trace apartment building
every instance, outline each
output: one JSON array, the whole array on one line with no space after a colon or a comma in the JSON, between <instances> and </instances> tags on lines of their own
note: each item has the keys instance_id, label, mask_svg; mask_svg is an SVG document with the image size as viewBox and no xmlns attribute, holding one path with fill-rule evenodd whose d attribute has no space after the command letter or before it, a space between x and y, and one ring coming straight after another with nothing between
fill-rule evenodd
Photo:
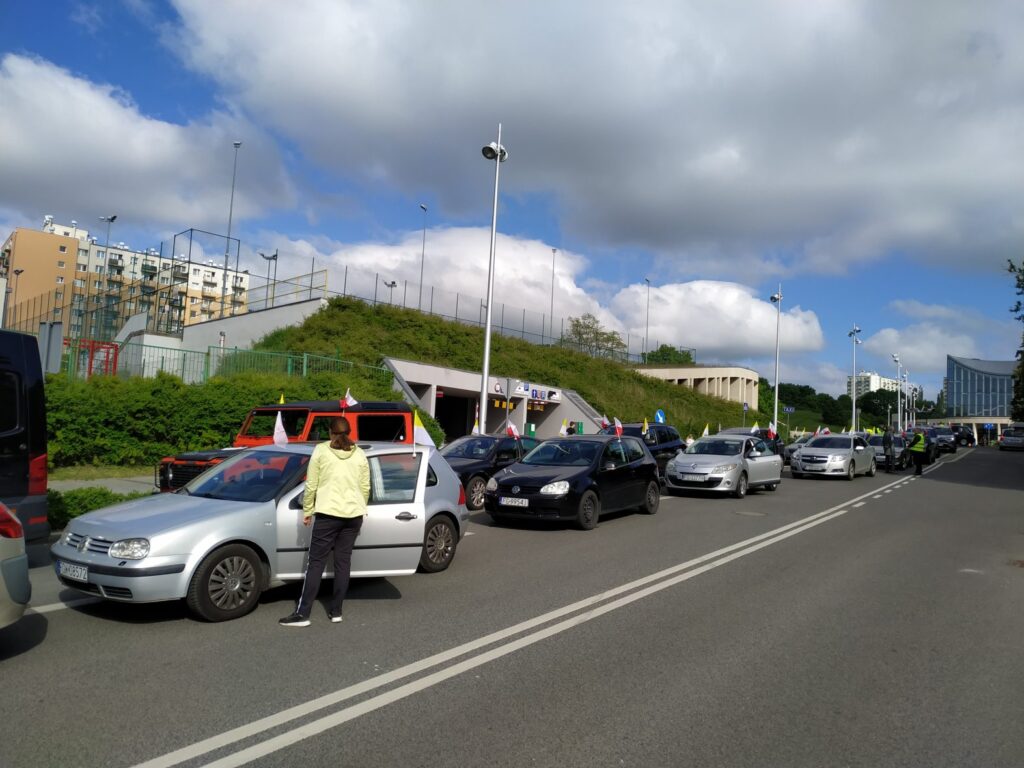
<instances>
[{"instance_id":1,"label":"apartment building","mask_svg":"<svg viewBox=\"0 0 1024 768\"><path fill-rule=\"evenodd\" d=\"M145 312L150 330L178 333L185 325L246 312L249 273L219 267L212 261L197 263L183 255L165 256L153 249L138 252L122 242L103 244L73 220L70 225L57 224L47 215L40 230L19 227L6 238L0 251L0 277L9 280L4 326L32 332L44 321L63 321L66 336L112 339L130 316Z\"/></svg>"},{"instance_id":2,"label":"apartment building","mask_svg":"<svg viewBox=\"0 0 1024 768\"><path fill-rule=\"evenodd\" d=\"M880 389L895 392L899 391L899 383L897 379L882 376L876 372L861 371L855 378L853 375L847 377L847 395L853 397L854 386L856 386L856 393L857 397ZM856 377L856 383L853 382Z\"/></svg>"}]
</instances>

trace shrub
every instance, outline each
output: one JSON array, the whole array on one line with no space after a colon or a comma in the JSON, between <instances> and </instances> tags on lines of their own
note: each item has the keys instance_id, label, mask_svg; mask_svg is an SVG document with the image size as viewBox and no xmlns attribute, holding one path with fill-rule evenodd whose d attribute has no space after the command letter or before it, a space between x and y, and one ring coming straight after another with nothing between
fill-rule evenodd
<instances>
[{"instance_id":1,"label":"shrub","mask_svg":"<svg viewBox=\"0 0 1024 768\"><path fill-rule=\"evenodd\" d=\"M48 506L48 519L52 529L62 530L70 520L88 512L121 502L149 495L145 492L135 492L124 494L114 492L102 487L86 487L62 492L51 489L47 490Z\"/></svg>"}]
</instances>

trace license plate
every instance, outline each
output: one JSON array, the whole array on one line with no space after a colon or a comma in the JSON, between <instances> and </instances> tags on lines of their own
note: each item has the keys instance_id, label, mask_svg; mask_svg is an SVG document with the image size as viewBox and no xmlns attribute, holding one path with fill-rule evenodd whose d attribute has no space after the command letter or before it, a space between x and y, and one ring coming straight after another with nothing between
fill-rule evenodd
<instances>
[{"instance_id":1,"label":"license plate","mask_svg":"<svg viewBox=\"0 0 1024 768\"><path fill-rule=\"evenodd\" d=\"M528 498L508 497L499 497L499 504L506 506L524 507L528 507Z\"/></svg>"},{"instance_id":2,"label":"license plate","mask_svg":"<svg viewBox=\"0 0 1024 768\"><path fill-rule=\"evenodd\" d=\"M59 574L69 579L77 581L88 582L88 571L87 567L60 561L58 561Z\"/></svg>"},{"instance_id":3,"label":"license plate","mask_svg":"<svg viewBox=\"0 0 1024 768\"><path fill-rule=\"evenodd\" d=\"M683 474L681 477L682 480L686 482L702 482L706 479L704 475L696 474Z\"/></svg>"}]
</instances>

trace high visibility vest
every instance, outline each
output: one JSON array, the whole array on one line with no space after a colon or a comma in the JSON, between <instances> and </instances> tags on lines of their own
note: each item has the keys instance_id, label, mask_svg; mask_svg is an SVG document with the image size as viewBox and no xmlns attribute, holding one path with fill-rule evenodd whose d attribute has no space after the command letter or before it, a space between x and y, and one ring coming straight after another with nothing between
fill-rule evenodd
<instances>
[{"instance_id":1,"label":"high visibility vest","mask_svg":"<svg viewBox=\"0 0 1024 768\"><path fill-rule=\"evenodd\" d=\"M926 450L926 439L923 434L916 434L908 449L909 451L924 453Z\"/></svg>"}]
</instances>

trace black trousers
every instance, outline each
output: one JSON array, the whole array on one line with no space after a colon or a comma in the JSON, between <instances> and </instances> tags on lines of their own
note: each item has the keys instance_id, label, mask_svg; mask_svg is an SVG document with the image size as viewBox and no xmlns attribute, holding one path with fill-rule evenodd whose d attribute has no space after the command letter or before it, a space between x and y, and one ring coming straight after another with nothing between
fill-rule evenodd
<instances>
[{"instance_id":1,"label":"black trousers","mask_svg":"<svg viewBox=\"0 0 1024 768\"><path fill-rule=\"evenodd\" d=\"M918 451L911 451L911 456L912 456L915 468L915 475L922 475L925 458L925 453Z\"/></svg>"},{"instance_id":2,"label":"black trousers","mask_svg":"<svg viewBox=\"0 0 1024 768\"><path fill-rule=\"evenodd\" d=\"M332 614L341 615L343 601L349 585L352 553L354 543L363 523L363 517L343 518L317 514L314 519L305 578L296 613L308 618L318 593L328 554L333 550L333 594L329 609Z\"/></svg>"}]
</instances>

